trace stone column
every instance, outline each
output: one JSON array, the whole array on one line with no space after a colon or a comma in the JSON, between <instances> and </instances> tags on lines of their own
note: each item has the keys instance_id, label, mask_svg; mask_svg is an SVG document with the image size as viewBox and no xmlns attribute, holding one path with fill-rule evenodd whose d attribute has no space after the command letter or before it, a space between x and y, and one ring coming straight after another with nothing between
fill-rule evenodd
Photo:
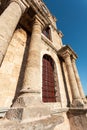
<instances>
[{"instance_id":1,"label":"stone column","mask_svg":"<svg viewBox=\"0 0 87 130\"><path fill-rule=\"evenodd\" d=\"M65 61L66 67L67 70L70 83L70 85L72 93L73 98L72 105L73 106L83 106L83 103L80 96L77 84L74 73L71 61L70 53L69 55L68 51L65 55L64 53L64 57L63 55Z\"/></svg>"},{"instance_id":2,"label":"stone column","mask_svg":"<svg viewBox=\"0 0 87 130\"><path fill-rule=\"evenodd\" d=\"M25 92L26 94L26 92L33 93L39 93L40 91L41 86L40 83L41 79L40 74L40 62L41 58L39 57L41 57L40 53L41 39L41 24L37 18L35 18L32 29L32 33L31 37L30 46L28 54L28 57L26 67L25 73L24 80L21 92Z\"/></svg>"},{"instance_id":3,"label":"stone column","mask_svg":"<svg viewBox=\"0 0 87 130\"><path fill-rule=\"evenodd\" d=\"M1 64L6 52L8 46L12 36L18 23L20 18L21 18L22 13L25 11L26 7L21 1L22 0L14 0L10 1L10 2L8 6L2 14L1 13L0 20L0 64Z\"/></svg>"},{"instance_id":4,"label":"stone column","mask_svg":"<svg viewBox=\"0 0 87 130\"><path fill-rule=\"evenodd\" d=\"M76 60L73 56L72 58L72 64L75 76L78 87L80 95L84 102L85 103L87 103L86 99L85 98L85 97L82 86L78 72L75 61Z\"/></svg>"},{"instance_id":5,"label":"stone column","mask_svg":"<svg viewBox=\"0 0 87 130\"><path fill-rule=\"evenodd\" d=\"M14 103L12 107L12 110L10 110L6 113L6 117L11 120L19 120L20 117L21 117L22 120L24 120L28 119L30 121L35 120L33 119L38 118L44 115L44 112L48 114L49 112L49 108L44 107L42 102L41 99L41 91L42 87L41 80L42 78L40 74L41 74L41 70L42 68L40 64L42 60L41 57L41 26L42 24L38 17L35 17L35 19L33 25L31 38L30 43L30 49L29 47L27 62L24 77L22 88L20 92L20 94ZM19 116L19 112L20 114L21 116Z\"/></svg>"},{"instance_id":6,"label":"stone column","mask_svg":"<svg viewBox=\"0 0 87 130\"><path fill-rule=\"evenodd\" d=\"M27 107L32 105L33 106L37 106L37 105L39 106L40 101L41 103L41 94L40 96L41 91L41 87L42 85L41 80L42 78L40 74L41 74L41 69L42 69L40 64L41 62L41 56L40 52L41 48L41 22L38 17L35 16L35 18L32 29L32 33L31 37L29 50L28 53L28 57L25 71L23 83L22 88L20 91L20 95L14 103L13 105L14 107L18 107L19 105L19 107L23 106L23 107L27 106Z\"/></svg>"}]
</instances>

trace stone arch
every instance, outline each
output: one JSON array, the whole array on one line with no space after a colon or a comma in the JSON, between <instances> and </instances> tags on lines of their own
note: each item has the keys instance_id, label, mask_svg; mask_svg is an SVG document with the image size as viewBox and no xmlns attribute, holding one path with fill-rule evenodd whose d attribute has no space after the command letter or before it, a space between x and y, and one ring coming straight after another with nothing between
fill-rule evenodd
<instances>
[{"instance_id":1,"label":"stone arch","mask_svg":"<svg viewBox=\"0 0 87 130\"><path fill-rule=\"evenodd\" d=\"M45 54L43 57L43 61L42 72L42 98L43 102L60 102L60 95L58 83L57 73L56 66L54 61L50 55Z\"/></svg>"}]
</instances>

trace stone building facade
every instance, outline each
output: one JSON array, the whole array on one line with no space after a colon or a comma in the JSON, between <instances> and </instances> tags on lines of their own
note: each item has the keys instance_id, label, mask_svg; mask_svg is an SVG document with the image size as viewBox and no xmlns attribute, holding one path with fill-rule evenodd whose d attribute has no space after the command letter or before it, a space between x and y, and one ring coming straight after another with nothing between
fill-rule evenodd
<instances>
[{"instance_id":1,"label":"stone building facade","mask_svg":"<svg viewBox=\"0 0 87 130\"><path fill-rule=\"evenodd\" d=\"M86 104L87 102L83 90L75 62L77 58L77 55L69 45L63 45L62 40L63 35L61 31L57 29L56 24L56 18L52 16L52 15L46 6L43 1L39 0L1 0L0 17L0 107L1 105L0 115L1 119L0 128L8 130L12 129L15 130L48 130L82 130L82 126L80 122L84 123L86 121ZM79 126L74 127L76 118L77 118ZM83 130L86 128L87 123L85 123ZM85 121L81 120L82 117ZM73 121L73 126L71 125Z\"/></svg>"}]
</instances>

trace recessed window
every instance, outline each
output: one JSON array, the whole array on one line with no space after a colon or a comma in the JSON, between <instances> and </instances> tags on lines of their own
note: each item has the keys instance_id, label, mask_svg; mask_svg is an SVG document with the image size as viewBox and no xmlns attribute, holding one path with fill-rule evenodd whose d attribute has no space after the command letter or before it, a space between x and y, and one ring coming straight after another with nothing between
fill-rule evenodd
<instances>
[{"instance_id":1,"label":"recessed window","mask_svg":"<svg viewBox=\"0 0 87 130\"><path fill-rule=\"evenodd\" d=\"M42 32L50 41L51 39L51 32L50 27L46 27L48 28L45 28Z\"/></svg>"}]
</instances>

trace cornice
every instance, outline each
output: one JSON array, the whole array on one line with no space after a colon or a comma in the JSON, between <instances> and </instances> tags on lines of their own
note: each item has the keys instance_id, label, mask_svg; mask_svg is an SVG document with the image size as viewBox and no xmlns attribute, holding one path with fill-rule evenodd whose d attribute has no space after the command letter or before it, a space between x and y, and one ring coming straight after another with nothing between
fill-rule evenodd
<instances>
[{"instance_id":1,"label":"cornice","mask_svg":"<svg viewBox=\"0 0 87 130\"><path fill-rule=\"evenodd\" d=\"M47 37L43 35L45 34L41 34L41 37L44 42L53 49L56 54L57 54L57 50L53 45L51 41L47 38L45 38Z\"/></svg>"},{"instance_id":2,"label":"cornice","mask_svg":"<svg viewBox=\"0 0 87 130\"><path fill-rule=\"evenodd\" d=\"M26 0L28 4L32 7L40 19L44 22L46 26L49 25L53 26L52 27L58 34L59 36L60 31L54 26L49 17L49 14L52 15L48 9L45 4L42 0ZM61 34L63 37L62 31Z\"/></svg>"},{"instance_id":3,"label":"cornice","mask_svg":"<svg viewBox=\"0 0 87 130\"><path fill-rule=\"evenodd\" d=\"M45 26L51 25L54 30L58 33L59 36L60 32L53 24L49 17L49 15L53 16L52 15L49 10L46 6L44 2L41 0L17 0L24 4L27 8L30 6L31 6L34 11L35 11L39 18L43 21ZM6 8L6 5L7 7L10 0L2 0L2 4L3 8ZM60 37L61 35L61 39L63 35L61 31L61 33ZM54 20L55 22L55 19Z\"/></svg>"},{"instance_id":4,"label":"cornice","mask_svg":"<svg viewBox=\"0 0 87 130\"><path fill-rule=\"evenodd\" d=\"M77 58L78 58L77 55L69 45L65 45L57 52L58 56L62 57L63 56L66 54L70 54L69 55L74 57Z\"/></svg>"}]
</instances>

